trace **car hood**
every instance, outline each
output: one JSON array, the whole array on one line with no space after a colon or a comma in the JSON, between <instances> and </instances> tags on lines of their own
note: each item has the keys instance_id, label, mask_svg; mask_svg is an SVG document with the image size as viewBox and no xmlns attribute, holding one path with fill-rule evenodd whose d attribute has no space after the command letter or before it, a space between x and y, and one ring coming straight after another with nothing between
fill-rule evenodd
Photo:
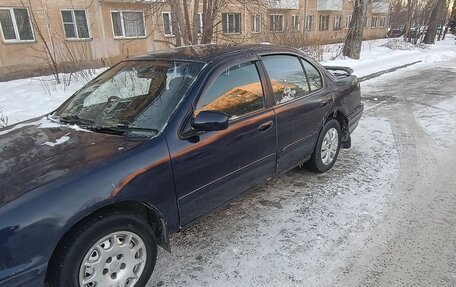
<instances>
[{"instance_id":1,"label":"car hood","mask_svg":"<svg viewBox=\"0 0 456 287\"><path fill-rule=\"evenodd\" d=\"M145 139L141 139L98 133L85 130L77 126L66 125L54 122L45 117L41 117L0 129L0 207L13 200L38 187L74 172L83 168L89 167L132 149L145 141Z\"/></svg>"}]
</instances>

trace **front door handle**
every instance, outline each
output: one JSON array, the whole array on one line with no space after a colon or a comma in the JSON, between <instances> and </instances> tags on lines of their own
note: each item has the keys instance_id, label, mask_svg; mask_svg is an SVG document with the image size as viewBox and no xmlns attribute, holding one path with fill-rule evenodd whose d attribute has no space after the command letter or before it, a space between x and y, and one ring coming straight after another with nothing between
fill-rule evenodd
<instances>
[{"instance_id":1,"label":"front door handle","mask_svg":"<svg viewBox=\"0 0 456 287\"><path fill-rule=\"evenodd\" d=\"M268 130L273 126L273 122L272 120L261 124L258 128L259 131L263 132Z\"/></svg>"},{"instance_id":2,"label":"front door handle","mask_svg":"<svg viewBox=\"0 0 456 287\"><path fill-rule=\"evenodd\" d=\"M326 100L321 100L320 103L321 108L322 107L327 105L330 101L330 99L324 99Z\"/></svg>"}]
</instances>

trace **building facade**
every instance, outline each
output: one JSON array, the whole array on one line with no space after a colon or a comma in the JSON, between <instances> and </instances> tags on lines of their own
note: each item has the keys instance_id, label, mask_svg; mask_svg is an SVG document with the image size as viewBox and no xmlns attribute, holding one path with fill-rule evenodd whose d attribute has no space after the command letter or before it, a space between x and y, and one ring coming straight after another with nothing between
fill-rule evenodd
<instances>
[{"instance_id":1,"label":"building facade","mask_svg":"<svg viewBox=\"0 0 456 287\"><path fill-rule=\"evenodd\" d=\"M133 55L142 54L170 47L175 43L174 29L175 23L171 9L165 0L73 0L69 1L51 0L1 0L0 7L0 80L4 80L48 73L58 66L59 71L69 71L85 68L107 66ZM272 42L300 47L307 45L341 42L346 36L353 9L353 0L257 0L241 5L233 0L232 4L226 4L216 17L212 43L247 43ZM368 9L364 35L366 39L384 38L388 21L389 0L372 0ZM198 29L202 29L203 18L201 5L196 22ZM188 7L194 8L194 1L188 0Z\"/></svg>"}]
</instances>

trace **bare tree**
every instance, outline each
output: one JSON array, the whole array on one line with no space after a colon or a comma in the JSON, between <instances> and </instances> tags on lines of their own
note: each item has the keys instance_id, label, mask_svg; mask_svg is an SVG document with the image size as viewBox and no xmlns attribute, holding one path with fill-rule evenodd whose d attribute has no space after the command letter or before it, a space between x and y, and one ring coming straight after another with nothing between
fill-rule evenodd
<instances>
[{"instance_id":1,"label":"bare tree","mask_svg":"<svg viewBox=\"0 0 456 287\"><path fill-rule=\"evenodd\" d=\"M426 44L434 44L439 24L440 24L443 15L444 15L446 7L446 0L437 0L434 5L431 14L430 19L428 24L428 28L423 42Z\"/></svg>"},{"instance_id":2,"label":"bare tree","mask_svg":"<svg viewBox=\"0 0 456 287\"><path fill-rule=\"evenodd\" d=\"M363 35L365 21L367 9L368 0L354 0L354 8L351 21L346 39L342 51L343 55L355 59L359 59L361 51Z\"/></svg>"},{"instance_id":3,"label":"bare tree","mask_svg":"<svg viewBox=\"0 0 456 287\"><path fill-rule=\"evenodd\" d=\"M37 52L37 57L45 61L52 73L57 84L61 83L59 74L60 70L57 58L56 45L55 40L51 32L51 28L46 1L42 1L43 9L46 22L46 26L47 31L43 31L42 26L37 20L37 13L32 5L31 0L27 0L24 4L24 0L20 0L23 7L28 7L30 13L29 15L30 21L35 33L43 44L42 48L37 48L34 46L29 46Z\"/></svg>"}]
</instances>

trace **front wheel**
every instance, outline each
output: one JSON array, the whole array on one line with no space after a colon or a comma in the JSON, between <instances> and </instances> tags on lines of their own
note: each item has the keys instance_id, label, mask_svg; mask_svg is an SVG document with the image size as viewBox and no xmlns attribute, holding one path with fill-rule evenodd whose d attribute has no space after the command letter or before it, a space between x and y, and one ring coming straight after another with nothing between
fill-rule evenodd
<instances>
[{"instance_id":1,"label":"front wheel","mask_svg":"<svg viewBox=\"0 0 456 287\"><path fill-rule=\"evenodd\" d=\"M341 129L339 124L337 120L331 119L325 125L322 130L320 134L316 145L313 153L309 161L309 165L312 170L316 172L322 173L327 171L331 169L335 162L339 153L341 140Z\"/></svg>"},{"instance_id":2,"label":"front wheel","mask_svg":"<svg viewBox=\"0 0 456 287\"><path fill-rule=\"evenodd\" d=\"M130 212L117 210L103 213L89 219L81 225L67 237L53 259L50 269L48 282L50 286L69 286L92 287L115 286L145 286L151 275L155 265L157 253L157 245L153 231L147 221L141 217Z\"/></svg>"}]
</instances>

